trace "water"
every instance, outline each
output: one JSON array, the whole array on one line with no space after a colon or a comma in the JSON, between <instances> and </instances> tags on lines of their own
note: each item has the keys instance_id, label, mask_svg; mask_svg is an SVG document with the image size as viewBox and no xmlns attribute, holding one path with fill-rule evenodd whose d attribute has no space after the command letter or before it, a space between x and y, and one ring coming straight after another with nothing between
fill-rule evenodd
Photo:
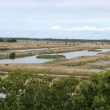
<instances>
[{"instance_id":1,"label":"water","mask_svg":"<svg viewBox=\"0 0 110 110\"><path fill-rule=\"evenodd\" d=\"M99 53L109 52L110 50L110 49L95 49L97 50L101 50L99 51L90 51L86 50L80 51L70 52L64 53L60 53L60 55L63 55L67 58L65 59L70 59L79 57L84 56L94 56L98 54Z\"/></svg>"},{"instance_id":2,"label":"water","mask_svg":"<svg viewBox=\"0 0 110 110\"><path fill-rule=\"evenodd\" d=\"M45 63L53 60L51 59L44 59L36 58L36 55L32 56L30 56L18 58L11 60L13 59L2 59L0 60L0 64L38 64ZM110 51L110 49L100 49L101 51L100 52L96 51L87 51L89 50L79 51L70 52L62 53L57 53L60 55L64 55L66 59L70 59L84 56L94 56L98 54L99 53L107 52Z\"/></svg>"},{"instance_id":3,"label":"water","mask_svg":"<svg viewBox=\"0 0 110 110\"><path fill-rule=\"evenodd\" d=\"M110 64L110 61L101 61L98 63L105 64Z\"/></svg>"},{"instance_id":4,"label":"water","mask_svg":"<svg viewBox=\"0 0 110 110\"><path fill-rule=\"evenodd\" d=\"M67 58L65 59L70 59L79 57L84 56L93 56L97 54L99 52L85 50L83 51L78 51L65 53L61 53L60 55L63 55Z\"/></svg>"},{"instance_id":5,"label":"water","mask_svg":"<svg viewBox=\"0 0 110 110\"><path fill-rule=\"evenodd\" d=\"M0 60L0 64L39 64L51 61L51 59L42 59L36 58L36 54L35 56L31 56L19 58L13 59L2 59Z\"/></svg>"},{"instance_id":6,"label":"water","mask_svg":"<svg viewBox=\"0 0 110 110\"><path fill-rule=\"evenodd\" d=\"M104 52L102 53L109 52L110 50L110 49L95 49L101 51L97 53L99 53L102 52L100 53Z\"/></svg>"}]
</instances>

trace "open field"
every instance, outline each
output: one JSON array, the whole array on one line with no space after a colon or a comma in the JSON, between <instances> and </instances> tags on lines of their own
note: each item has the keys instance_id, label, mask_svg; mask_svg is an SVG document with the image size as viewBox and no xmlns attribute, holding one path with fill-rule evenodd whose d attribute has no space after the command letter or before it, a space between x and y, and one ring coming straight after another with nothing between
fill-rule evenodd
<instances>
[{"instance_id":1,"label":"open field","mask_svg":"<svg viewBox=\"0 0 110 110\"><path fill-rule=\"evenodd\" d=\"M22 57L36 55L40 55L42 56L46 54L51 54L66 52L71 52L87 50L91 52L97 52L99 51L99 54L92 56L85 56L68 59L62 59L56 58L52 61L46 63L40 64L31 64L29 61L29 64L7 64L9 63L4 64L0 64L0 71L6 71L4 72L20 70L23 71L32 71L41 73L43 72L48 74L57 75L64 75L83 76L88 76L91 74L98 72L109 70L110 65L109 60L110 62L110 52L108 52L100 53L100 50L95 50L96 49L109 49L110 47L109 43L103 42L105 43L99 42L88 42L82 43L83 42L78 42L54 41L42 41L24 40L18 40L18 41L13 43L5 42L0 42L0 49L1 47L0 58L2 59L9 58L11 53L15 51L16 57ZM3 49L7 49L5 51L1 50ZM108 63L105 62L108 61ZM55 55L58 56L57 54ZM26 50L27 48L27 52ZM43 49L44 48L46 49ZM106 63L103 63L104 62Z\"/></svg>"},{"instance_id":2,"label":"open field","mask_svg":"<svg viewBox=\"0 0 110 110\"><path fill-rule=\"evenodd\" d=\"M109 42L90 42L92 43L88 42L83 42L85 43L81 42L77 41L78 42L70 41L65 41L67 40L63 41L60 41L56 40L58 41L54 41L40 40L41 41L37 40L17 40L17 42L0 42L0 49L22 49L37 48L50 48L48 47L52 48L53 46L53 48L57 47L55 48L59 47L57 48L64 47L78 47L82 48L80 47L84 48L82 47L95 48L99 48L99 47L101 48L104 47L102 48L107 47L105 48L109 47L110 47L109 44ZM91 44L93 45L90 45Z\"/></svg>"},{"instance_id":3,"label":"open field","mask_svg":"<svg viewBox=\"0 0 110 110\"><path fill-rule=\"evenodd\" d=\"M104 48L110 48L110 46L108 42L107 43L97 42L93 43L95 42L88 43L88 42L83 43L81 42L60 41L44 41L46 40L42 41L26 40L19 40L16 42L0 42L0 48L1 52L0 53L0 57L1 59L5 58L9 58L10 53L12 52L16 52L16 57L31 56L31 55L51 53L58 53L75 51L82 50L89 50L91 51L95 49ZM25 51L15 51L20 49L37 49L35 50ZM40 48L48 48L44 50L41 49L41 50L36 50L39 49ZM5 51L6 50L8 51Z\"/></svg>"}]
</instances>

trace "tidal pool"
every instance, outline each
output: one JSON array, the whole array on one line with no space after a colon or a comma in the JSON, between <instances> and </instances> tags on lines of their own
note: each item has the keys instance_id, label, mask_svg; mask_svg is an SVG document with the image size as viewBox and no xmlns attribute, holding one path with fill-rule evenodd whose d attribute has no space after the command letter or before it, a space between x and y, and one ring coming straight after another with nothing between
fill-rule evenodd
<instances>
[{"instance_id":1,"label":"tidal pool","mask_svg":"<svg viewBox=\"0 0 110 110\"><path fill-rule=\"evenodd\" d=\"M52 59L46 59L36 58L37 55L33 55L35 56L30 56L24 57L13 59L2 59L0 60L0 64L39 64L48 62L54 60ZM100 52L96 51L90 51L86 50L80 51L68 52L62 53L58 53L56 54L63 55L64 55L66 59L70 59L79 57L84 56L94 56L98 54L99 53L107 52L110 51L110 49L100 49L101 51Z\"/></svg>"},{"instance_id":2,"label":"tidal pool","mask_svg":"<svg viewBox=\"0 0 110 110\"><path fill-rule=\"evenodd\" d=\"M42 59L36 58L36 55L32 56L24 57L13 59L2 59L0 60L0 64L39 64L51 61L51 59Z\"/></svg>"}]
</instances>

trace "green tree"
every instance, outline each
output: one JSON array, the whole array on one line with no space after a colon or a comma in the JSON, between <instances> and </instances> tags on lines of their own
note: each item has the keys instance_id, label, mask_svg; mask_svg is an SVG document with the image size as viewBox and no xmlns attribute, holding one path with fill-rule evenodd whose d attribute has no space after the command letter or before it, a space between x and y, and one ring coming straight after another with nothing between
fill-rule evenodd
<instances>
[{"instance_id":1,"label":"green tree","mask_svg":"<svg viewBox=\"0 0 110 110\"><path fill-rule=\"evenodd\" d=\"M82 110L84 109L85 110L109 110L110 108L110 72L105 72L107 73L104 73L100 75L95 75L91 76L89 80L87 81L82 82L80 86L80 88L78 92L73 100L74 101L76 101L74 102L78 101L76 105L77 106L82 106ZM81 98L82 96L82 100L78 100L78 98ZM82 101L83 103L83 104L81 103Z\"/></svg>"},{"instance_id":2,"label":"green tree","mask_svg":"<svg viewBox=\"0 0 110 110\"><path fill-rule=\"evenodd\" d=\"M40 76L36 74L38 73L24 72L12 72L14 73L9 73L9 76L4 79L0 79L0 93L6 94L6 98L0 97L0 110L110 110L110 72L102 73L100 75L96 74L92 75L89 79L85 80L79 80L75 78L71 77L67 78L55 79L51 77L47 76Z\"/></svg>"}]
</instances>

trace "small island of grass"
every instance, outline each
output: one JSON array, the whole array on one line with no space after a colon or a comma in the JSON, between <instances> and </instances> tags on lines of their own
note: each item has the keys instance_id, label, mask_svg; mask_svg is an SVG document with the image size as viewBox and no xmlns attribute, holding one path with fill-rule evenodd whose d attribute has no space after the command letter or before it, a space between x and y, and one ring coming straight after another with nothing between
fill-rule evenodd
<instances>
[{"instance_id":1,"label":"small island of grass","mask_svg":"<svg viewBox=\"0 0 110 110\"><path fill-rule=\"evenodd\" d=\"M63 55L40 55L38 56L37 57L37 58L41 58L52 59L56 59L65 58L65 56Z\"/></svg>"}]
</instances>

